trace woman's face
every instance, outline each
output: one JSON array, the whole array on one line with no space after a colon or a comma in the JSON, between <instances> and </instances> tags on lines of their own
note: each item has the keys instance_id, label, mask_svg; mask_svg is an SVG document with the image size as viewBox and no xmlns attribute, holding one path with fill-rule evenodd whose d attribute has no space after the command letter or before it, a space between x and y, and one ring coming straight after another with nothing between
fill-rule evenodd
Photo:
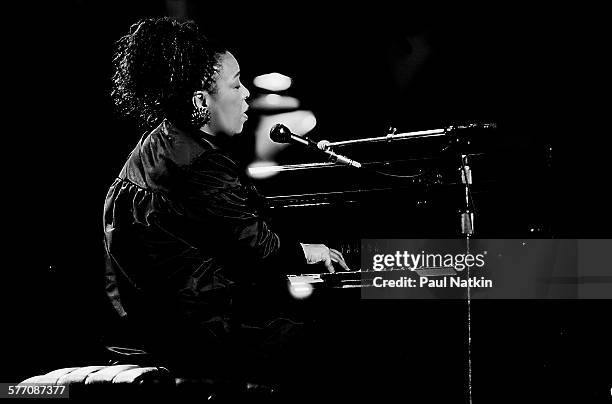
<instances>
[{"instance_id":1,"label":"woman's face","mask_svg":"<svg viewBox=\"0 0 612 404\"><path fill-rule=\"evenodd\" d=\"M227 52L220 59L219 70L216 76L216 91L212 93L205 92L206 105L207 105L211 114L210 121L204 126L204 130L209 133L215 135L217 134L232 135L242 132L244 123L248 118L245 113L249 106L244 99L249 97L250 93L242 84L240 80L240 69L237 61L231 53Z\"/></svg>"}]
</instances>

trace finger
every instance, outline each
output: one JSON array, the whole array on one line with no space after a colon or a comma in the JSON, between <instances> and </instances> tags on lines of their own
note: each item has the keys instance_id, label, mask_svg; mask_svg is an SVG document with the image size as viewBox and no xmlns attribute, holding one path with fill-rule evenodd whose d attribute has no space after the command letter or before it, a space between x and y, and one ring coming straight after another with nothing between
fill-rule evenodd
<instances>
[{"instance_id":1,"label":"finger","mask_svg":"<svg viewBox=\"0 0 612 404\"><path fill-rule=\"evenodd\" d=\"M338 250L329 248L331 249L329 250L332 251L336 253L336 254L340 256L340 258L344 261L346 261L344 257L343 258L343 254Z\"/></svg>"},{"instance_id":2,"label":"finger","mask_svg":"<svg viewBox=\"0 0 612 404\"><path fill-rule=\"evenodd\" d=\"M330 254L332 260L339 263L342 268L346 271L350 271L350 269L343 258L342 255L337 253L332 250Z\"/></svg>"},{"instance_id":3,"label":"finger","mask_svg":"<svg viewBox=\"0 0 612 404\"><path fill-rule=\"evenodd\" d=\"M329 273L335 273L335 271L332 264L331 258L327 257L325 260L325 265Z\"/></svg>"}]
</instances>

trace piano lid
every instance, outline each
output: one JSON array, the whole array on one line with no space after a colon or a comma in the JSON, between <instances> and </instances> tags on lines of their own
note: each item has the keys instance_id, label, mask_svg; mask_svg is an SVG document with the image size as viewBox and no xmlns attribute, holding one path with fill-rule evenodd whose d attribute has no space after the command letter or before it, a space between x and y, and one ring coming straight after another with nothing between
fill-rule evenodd
<instances>
[{"instance_id":1,"label":"piano lid","mask_svg":"<svg viewBox=\"0 0 612 404\"><path fill-rule=\"evenodd\" d=\"M253 180L260 191L265 196L277 219L275 223L298 228L300 234L312 234L314 243L317 234L343 238L342 232L353 238L428 236L456 236L460 234L459 211L465 207L465 187L461 180L461 156L466 154L472 177L472 192L476 207L476 230L479 236L522 234L532 228L547 229L545 214L549 207L550 157L545 145L526 142L524 138L500 134L498 130L479 131L475 136L426 138L415 142L396 142L349 146L340 148L342 154L363 164L361 169L327 162L318 153L312 152L313 161L301 164L288 164L256 169L271 171L274 175Z\"/></svg>"}]
</instances>

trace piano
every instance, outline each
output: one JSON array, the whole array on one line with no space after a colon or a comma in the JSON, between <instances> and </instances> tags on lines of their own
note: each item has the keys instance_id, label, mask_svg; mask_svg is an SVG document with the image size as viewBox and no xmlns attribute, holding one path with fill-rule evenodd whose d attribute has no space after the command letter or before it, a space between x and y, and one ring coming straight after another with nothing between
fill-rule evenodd
<instances>
[{"instance_id":1,"label":"piano","mask_svg":"<svg viewBox=\"0 0 612 404\"><path fill-rule=\"evenodd\" d=\"M372 391L376 395L391 391L408 400L417 391L439 391L441 385L451 397L467 397L467 368L474 362L475 388L482 390L484 374L504 375L504 380L511 380L512 375L507 369L507 363L541 363L538 358L548 345L544 338L533 344L534 335L551 335L554 327L542 320L550 314L540 302L494 300L467 302L464 289L445 290L400 288L377 295L373 283L376 276L398 279L404 276L442 278L454 275L455 269L426 267L416 271L397 270L375 271L370 262L362 262L363 248L376 248L376 239L382 243L396 239L411 239L426 244L440 239L465 240L461 223L461 212L466 206L460 168L461 156L466 156L472 175L472 194L474 205L473 239L515 239L519 247L524 239L546 239L555 234L552 206L552 151L550 146L502 129L467 134L460 143L442 137L415 142L401 142L342 148L342 154L363 164L360 169L330 163L311 152L311 160L275 166L276 175L255 181L258 188L268 199L273 226L293 233L306 242L323 243L342 252L352 272L326 273L324 267L288 276L289 289L296 293L282 305L273 305L293 318L315 324L327 343L307 346L304 359L311 360L310 350L322 351L329 361L313 364L313 385L320 386L326 379L325 392L331 384L339 393ZM475 342L471 350L469 346L472 337Z\"/></svg>"},{"instance_id":2,"label":"piano","mask_svg":"<svg viewBox=\"0 0 612 404\"><path fill-rule=\"evenodd\" d=\"M324 285L346 289L370 284L372 267L361 261L363 240L416 239L460 239L465 237L461 223L461 213L466 210L465 185L462 180L462 161L467 162L472 179L471 193L474 215L474 238L547 238L555 231L550 210L552 154L551 147L500 129L467 129L451 135L407 141L382 142L344 147L336 151L362 163L362 169L329 162L314 152L306 156L313 161L305 163L278 165L264 168L274 175L254 180L261 193L265 195L270 209L273 227L297 235L302 242L323 243L342 252L353 273L322 274L319 278L296 278L300 281L309 279L316 289Z\"/></svg>"}]
</instances>

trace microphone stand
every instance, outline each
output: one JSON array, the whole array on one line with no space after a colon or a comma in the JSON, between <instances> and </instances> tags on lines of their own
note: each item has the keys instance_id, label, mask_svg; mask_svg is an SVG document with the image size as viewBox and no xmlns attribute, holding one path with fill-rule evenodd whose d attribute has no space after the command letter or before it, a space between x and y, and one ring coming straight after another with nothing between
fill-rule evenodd
<instances>
[{"instance_id":1,"label":"microphone stand","mask_svg":"<svg viewBox=\"0 0 612 404\"><path fill-rule=\"evenodd\" d=\"M396 133L396 128L391 128L390 133L385 136L356 139L344 141L333 142L321 141L320 144L322 143L326 149L360 144L365 144L381 142L387 142L399 140L405 140L432 137L445 136L449 132L448 129L438 129L401 133Z\"/></svg>"},{"instance_id":2,"label":"microphone stand","mask_svg":"<svg viewBox=\"0 0 612 404\"><path fill-rule=\"evenodd\" d=\"M459 129L482 128L480 129L496 128L496 123L471 123L464 125L452 125L445 128L401 133L396 133L396 128L391 128L390 133L385 136L367 138L355 139L345 141L331 142L323 140L318 143L318 147L322 150L330 152L332 148L360 144L367 144L374 143L427 138L444 136L448 136L453 132ZM461 234L466 237L467 245L467 253L469 253L469 239L474 233L474 223L475 209L472 197L471 187L472 183L472 175L468 159L468 155L460 153L460 169L461 181L464 185L464 205L460 213Z\"/></svg>"},{"instance_id":3,"label":"microphone stand","mask_svg":"<svg viewBox=\"0 0 612 404\"><path fill-rule=\"evenodd\" d=\"M333 142L323 141L319 142L319 146L328 149L336 147L341 147L358 144L365 144L381 142L387 142L401 140L406 140L445 136L458 129L463 129L478 128L485 129L497 127L495 123L471 123L464 125L452 125L445 128L401 133L396 133L397 128L391 128L390 133L385 136L356 139L344 141Z\"/></svg>"},{"instance_id":4,"label":"microphone stand","mask_svg":"<svg viewBox=\"0 0 612 404\"><path fill-rule=\"evenodd\" d=\"M461 234L465 235L468 239L474 232L474 216L475 210L471 191L472 179L472 175L468 159L468 155L462 153L460 156L461 167L459 169L462 183L464 184L464 206L462 211L460 212L461 216Z\"/></svg>"},{"instance_id":5,"label":"microphone stand","mask_svg":"<svg viewBox=\"0 0 612 404\"><path fill-rule=\"evenodd\" d=\"M460 156L460 170L461 180L464 185L464 209L460 212L461 222L461 233L465 236L466 246L466 255L470 253L470 239L474 232L474 213L475 209L471 191L472 179L471 170L469 166L468 155L462 153ZM467 266L467 288L466 292L467 310L467 345L468 367L467 371L468 381L468 388L470 403L472 402L472 355L471 332L471 305L470 270L470 266Z\"/></svg>"}]
</instances>

